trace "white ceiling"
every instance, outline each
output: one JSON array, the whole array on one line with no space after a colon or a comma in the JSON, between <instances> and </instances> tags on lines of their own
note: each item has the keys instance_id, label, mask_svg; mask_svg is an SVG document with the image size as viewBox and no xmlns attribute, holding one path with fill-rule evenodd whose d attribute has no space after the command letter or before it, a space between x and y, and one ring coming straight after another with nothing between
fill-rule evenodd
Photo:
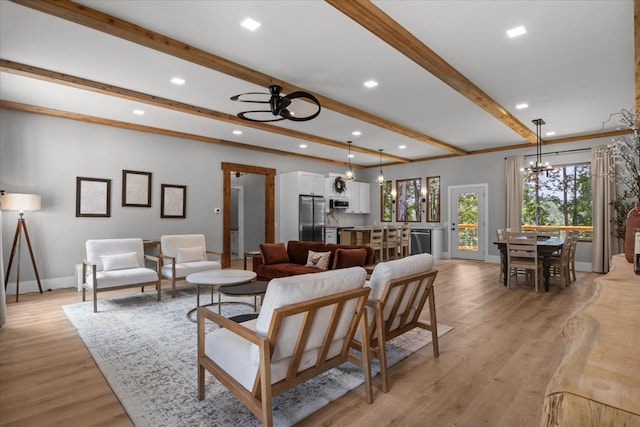
<instances>
[{"instance_id":1,"label":"white ceiling","mask_svg":"<svg viewBox=\"0 0 640 427\"><path fill-rule=\"evenodd\" d=\"M383 118L467 152L514 147L527 142L525 138L328 3L320 1L80 1L84 5L294 85ZM618 126L609 114L634 106L634 4L632 0L578 1L383 1L372 3L413 34L534 133L533 119L544 118L542 132L555 131L554 139L613 130ZM266 88L108 34L5 0L0 0L0 60L11 61L232 115L255 105L232 102L229 97L244 92L266 92ZM339 147L196 115L22 75L3 67L0 76L0 99L8 101L262 147L346 163L346 140L353 140L353 146L368 148L370 153L355 152L354 164L366 166L378 164L377 149L409 161L453 154L448 150L324 108L318 118L307 122L279 122L273 125L341 143ZM263 24L253 33L238 24L248 16ZM524 24L528 33L510 40L505 30ZM176 75L188 82L179 88L168 81ZM380 86L367 90L362 82L374 78ZM144 117L131 114L136 107L145 110ZM514 108L519 103L530 104L524 111ZM231 132L237 128L244 132L238 137ZM356 129L363 133L357 138L350 133Z\"/></svg>"}]
</instances>

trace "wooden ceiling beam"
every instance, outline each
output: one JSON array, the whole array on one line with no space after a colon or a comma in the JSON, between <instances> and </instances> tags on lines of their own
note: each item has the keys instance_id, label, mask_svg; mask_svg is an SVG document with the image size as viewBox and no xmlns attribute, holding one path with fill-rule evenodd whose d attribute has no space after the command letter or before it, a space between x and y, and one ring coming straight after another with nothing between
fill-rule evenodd
<instances>
[{"instance_id":1,"label":"wooden ceiling beam","mask_svg":"<svg viewBox=\"0 0 640 427\"><path fill-rule=\"evenodd\" d=\"M244 149L282 156L304 159L333 164L346 166L347 162L336 161L321 157L300 154L292 152L247 144L200 135L132 123L65 111L43 107L36 106L0 99L0 108L10 110L45 115L53 117L79 121L89 123L125 129L192 140L230 147ZM364 166L351 163L353 167L364 168Z\"/></svg>"},{"instance_id":2,"label":"wooden ceiling beam","mask_svg":"<svg viewBox=\"0 0 640 427\"><path fill-rule=\"evenodd\" d=\"M536 135L526 126L504 108L416 37L368 0L325 0L331 5L400 52L420 66L490 114L532 144L536 144Z\"/></svg>"},{"instance_id":3,"label":"wooden ceiling beam","mask_svg":"<svg viewBox=\"0 0 640 427\"><path fill-rule=\"evenodd\" d=\"M18 75L72 87L97 93L143 103L180 112L239 125L286 136L342 149L348 149L346 142L337 141L273 125L246 121L241 119L236 116L220 112L130 90L74 76L6 60L0 58L0 71L12 73ZM352 146L352 151L378 157L379 151L359 146ZM411 160L396 155L383 153L383 157L401 163L409 162Z\"/></svg>"},{"instance_id":4,"label":"wooden ceiling beam","mask_svg":"<svg viewBox=\"0 0 640 427\"><path fill-rule=\"evenodd\" d=\"M12 0L13 2L132 42L184 60L258 85L266 88L271 85L280 85L286 94L297 90L310 91L252 69L158 33L69 0ZM465 150L383 118L337 101L314 92L323 107L334 111L372 124L460 155L467 154Z\"/></svg>"}]
</instances>

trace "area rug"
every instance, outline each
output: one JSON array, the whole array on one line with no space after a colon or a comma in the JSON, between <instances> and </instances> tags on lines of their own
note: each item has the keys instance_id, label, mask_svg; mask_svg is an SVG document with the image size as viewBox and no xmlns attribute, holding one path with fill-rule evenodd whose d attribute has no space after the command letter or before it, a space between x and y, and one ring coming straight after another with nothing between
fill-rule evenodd
<instances>
[{"instance_id":1,"label":"area rug","mask_svg":"<svg viewBox=\"0 0 640 427\"><path fill-rule=\"evenodd\" d=\"M160 303L151 293L98 300L99 313L93 314L92 301L64 306L64 311L75 327L113 390L136 427L211 426L261 426L256 417L213 377L207 374L205 400L197 400L197 325L187 319L186 313L195 306L195 294L190 287L178 291L175 300L167 292ZM362 372L355 364L346 363L273 398L274 425L290 426L363 383L364 379ZM387 347L389 365L393 365L431 342L430 331L414 330L390 342ZM252 312L254 308L244 305L229 304L222 306L222 314L228 317ZM438 330L440 336L450 331L451 327L439 323ZM372 365L374 375L380 370L375 359ZM223 297L223 301L240 301L235 298ZM208 328L216 328L212 323Z\"/></svg>"}]
</instances>

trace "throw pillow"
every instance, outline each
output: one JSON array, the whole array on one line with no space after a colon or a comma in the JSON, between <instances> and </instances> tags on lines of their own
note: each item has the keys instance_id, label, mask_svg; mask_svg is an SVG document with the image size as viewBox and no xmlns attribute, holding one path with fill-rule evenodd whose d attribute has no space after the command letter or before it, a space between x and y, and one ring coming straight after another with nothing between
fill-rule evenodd
<instances>
[{"instance_id":1,"label":"throw pillow","mask_svg":"<svg viewBox=\"0 0 640 427\"><path fill-rule=\"evenodd\" d=\"M338 269L351 267L358 266L364 266L365 264L367 253L366 249L362 248L356 249L342 249L340 248L335 251L334 261L333 264L332 269Z\"/></svg>"},{"instance_id":2,"label":"throw pillow","mask_svg":"<svg viewBox=\"0 0 640 427\"><path fill-rule=\"evenodd\" d=\"M263 264L268 265L273 264L284 263L289 262L289 257L284 243L260 243L260 251L262 256Z\"/></svg>"},{"instance_id":3,"label":"throw pillow","mask_svg":"<svg viewBox=\"0 0 640 427\"><path fill-rule=\"evenodd\" d=\"M132 253L116 254L117 255L102 256L103 271L107 271L127 269L132 268L139 268L140 266L138 262L137 254L134 252L130 252Z\"/></svg>"},{"instance_id":4,"label":"throw pillow","mask_svg":"<svg viewBox=\"0 0 640 427\"><path fill-rule=\"evenodd\" d=\"M204 254L204 248L201 246L198 247L180 248L177 249L176 263L181 263L199 261L205 261Z\"/></svg>"},{"instance_id":5,"label":"throw pillow","mask_svg":"<svg viewBox=\"0 0 640 427\"><path fill-rule=\"evenodd\" d=\"M306 263L305 267L316 268L322 270L327 270L328 268L329 260L332 252L315 252L310 250L308 253L307 263Z\"/></svg>"}]
</instances>

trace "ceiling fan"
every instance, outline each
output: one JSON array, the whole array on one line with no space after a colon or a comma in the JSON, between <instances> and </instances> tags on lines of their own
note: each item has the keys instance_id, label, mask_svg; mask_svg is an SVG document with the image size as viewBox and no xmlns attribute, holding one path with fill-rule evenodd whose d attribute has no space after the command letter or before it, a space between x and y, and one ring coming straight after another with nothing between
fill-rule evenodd
<instances>
[{"instance_id":1,"label":"ceiling fan","mask_svg":"<svg viewBox=\"0 0 640 427\"><path fill-rule=\"evenodd\" d=\"M251 110L238 113L237 116L242 119L255 122L271 122L284 120L299 121L308 121L318 116L321 110L320 104L317 98L310 93L302 91L296 91L284 96L280 94L282 87L278 85L271 85L269 88L269 94L260 92L251 92L232 96L230 99L234 101L265 104L269 104L269 110ZM317 111L310 115L299 117L295 116L288 108L294 99L303 99L308 101L317 106ZM250 95L270 95L269 100L262 100L250 99ZM267 117L269 118L259 118L260 113L270 113L278 118Z\"/></svg>"}]
</instances>

